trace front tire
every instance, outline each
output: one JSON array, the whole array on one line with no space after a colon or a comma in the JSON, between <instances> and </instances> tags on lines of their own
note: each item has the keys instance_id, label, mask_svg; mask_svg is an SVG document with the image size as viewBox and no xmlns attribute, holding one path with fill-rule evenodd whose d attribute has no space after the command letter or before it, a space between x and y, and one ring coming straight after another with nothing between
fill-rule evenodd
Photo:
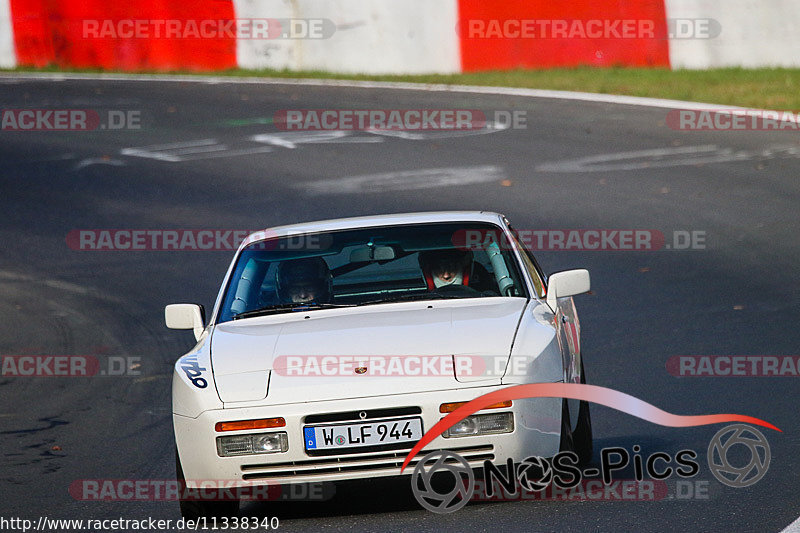
<instances>
[{"instance_id":1,"label":"front tire","mask_svg":"<svg viewBox=\"0 0 800 533\"><path fill-rule=\"evenodd\" d=\"M574 451L578 454L579 458L580 464L584 465L591 462L593 454L593 437L589 402L581 400L576 428L573 433ZM581 355L581 384L586 384L585 373L583 363L583 355Z\"/></svg>"},{"instance_id":2,"label":"front tire","mask_svg":"<svg viewBox=\"0 0 800 533\"><path fill-rule=\"evenodd\" d=\"M573 432L572 428L567 400L563 398L562 403L562 425L561 432L560 451L572 451L577 454L580 465L585 465L591 462L593 455L593 438L589 402L585 401L580 401L577 425ZM582 357L581 360L581 385L586 383Z\"/></svg>"}]
</instances>

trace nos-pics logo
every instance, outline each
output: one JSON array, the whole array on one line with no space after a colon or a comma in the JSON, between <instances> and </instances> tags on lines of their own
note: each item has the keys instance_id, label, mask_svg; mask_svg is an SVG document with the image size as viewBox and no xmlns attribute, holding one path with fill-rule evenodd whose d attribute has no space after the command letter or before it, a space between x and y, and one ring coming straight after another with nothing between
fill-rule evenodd
<instances>
[{"instance_id":1,"label":"nos-pics logo","mask_svg":"<svg viewBox=\"0 0 800 533\"><path fill-rule=\"evenodd\" d=\"M755 484L765 475L769 467L771 456L769 444L763 434L751 426L743 424L734 424L726 427L717 432L709 443L707 460L711 472L718 481L731 487L742 488ZM452 451L439 450L427 454L415 466L411 480L412 491L422 507L436 513L450 513L464 507L473 496L475 489L475 475L467 460ZM529 491L542 491L553 482L558 481L548 460L534 455L521 462L515 470L521 487ZM492 481L488 471L494 471L490 461L484 461L484 472L487 483ZM736 450L730 455L731 448Z\"/></svg>"}]
</instances>

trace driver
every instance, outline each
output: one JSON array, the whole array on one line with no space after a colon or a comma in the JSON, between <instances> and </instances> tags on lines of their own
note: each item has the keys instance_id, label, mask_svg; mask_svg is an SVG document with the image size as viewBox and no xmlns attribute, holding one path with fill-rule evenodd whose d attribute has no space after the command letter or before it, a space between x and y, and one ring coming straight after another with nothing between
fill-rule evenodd
<instances>
[{"instance_id":1,"label":"driver","mask_svg":"<svg viewBox=\"0 0 800 533\"><path fill-rule=\"evenodd\" d=\"M332 276L326 262L320 257L313 257L280 262L276 274L276 287L279 299L283 303L329 303L332 297Z\"/></svg>"},{"instance_id":2,"label":"driver","mask_svg":"<svg viewBox=\"0 0 800 533\"><path fill-rule=\"evenodd\" d=\"M418 258L429 291L451 286L465 286L481 292L494 289L490 283L489 275L485 268L478 263L473 262L473 255L471 251L464 251L456 249L445 249L420 252Z\"/></svg>"}]
</instances>

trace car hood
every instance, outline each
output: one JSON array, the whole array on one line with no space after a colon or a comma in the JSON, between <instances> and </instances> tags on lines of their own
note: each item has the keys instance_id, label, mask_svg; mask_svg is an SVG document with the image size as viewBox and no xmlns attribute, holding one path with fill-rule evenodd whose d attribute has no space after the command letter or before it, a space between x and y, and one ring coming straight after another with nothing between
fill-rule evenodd
<instances>
[{"instance_id":1,"label":"car hood","mask_svg":"<svg viewBox=\"0 0 800 533\"><path fill-rule=\"evenodd\" d=\"M474 299L408 302L264 316L223 323L215 327L212 334L211 357L215 380L220 397L225 404L261 400L260 404L288 403L456 388L460 383L488 379L481 361L503 359L499 366L505 366L526 301L521 298L482 298Z\"/></svg>"}]
</instances>

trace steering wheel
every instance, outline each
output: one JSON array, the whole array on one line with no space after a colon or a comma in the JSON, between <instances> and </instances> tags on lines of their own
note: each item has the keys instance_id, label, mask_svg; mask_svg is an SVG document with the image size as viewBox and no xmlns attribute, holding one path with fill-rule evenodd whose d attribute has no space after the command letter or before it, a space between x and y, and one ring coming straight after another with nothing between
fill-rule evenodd
<instances>
[{"instance_id":1,"label":"steering wheel","mask_svg":"<svg viewBox=\"0 0 800 533\"><path fill-rule=\"evenodd\" d=\"M432 292L449 297L477 297L481 295L480 292L468 286L458 284L458 285L452 284L454 285L446 285L438 288L433 291Z\"/></svg>"}]
</instances>

